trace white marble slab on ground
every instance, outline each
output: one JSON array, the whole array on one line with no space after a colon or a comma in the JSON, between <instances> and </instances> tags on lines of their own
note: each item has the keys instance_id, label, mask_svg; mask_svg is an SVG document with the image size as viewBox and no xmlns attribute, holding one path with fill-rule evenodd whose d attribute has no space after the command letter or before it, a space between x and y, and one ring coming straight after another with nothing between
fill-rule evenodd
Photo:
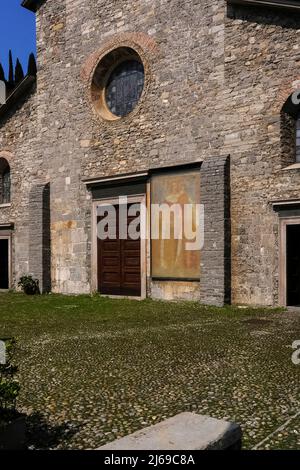
<instances>
[{"instance_id":1,"label":"white marble slab on ground","mask_svg":"<svg viewBox=\"0 0 300 470\"><path fill-rule=\"evenodd\" d=\"M240 426L234 423L188 412L184 412L155 425L145 428L130 435L116 440L99 448L98 450L222 450L230 448L239 448L241 443L242 433Z\"/></svg>"}]
</instances>

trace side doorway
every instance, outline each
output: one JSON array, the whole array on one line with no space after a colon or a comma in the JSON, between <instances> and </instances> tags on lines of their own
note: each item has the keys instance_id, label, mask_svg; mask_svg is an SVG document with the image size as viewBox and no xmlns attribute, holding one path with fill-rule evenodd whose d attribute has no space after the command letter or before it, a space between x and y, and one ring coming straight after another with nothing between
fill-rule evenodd
<instances>
[{"instance_id":1,"label":"side doorway","mask_svg":"<svg viewBox=\"0 0 300 470\"><path fill-rule=\"evenodd\" d=\"M296 218L284 219L281 222L281 237L280 260L280 269L281 273L280 278L280 303L285 306L300 307L300 219Z\"/></svg>"},{"instance_id":2,"label":"side doorway","mask_svg":"<svg viewBox=\"0 0 300 470\"><path fill-rule=\"evenodd\" d=\"M10 287L10 241L9 237L6 237L0 236L0 290L8 290Z\"/></svg>"}]
</instances>

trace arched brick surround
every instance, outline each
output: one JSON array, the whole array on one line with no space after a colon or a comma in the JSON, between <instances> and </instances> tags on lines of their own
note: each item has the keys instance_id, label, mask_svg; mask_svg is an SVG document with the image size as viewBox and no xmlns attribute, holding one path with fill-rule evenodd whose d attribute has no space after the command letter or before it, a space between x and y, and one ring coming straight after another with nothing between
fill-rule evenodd
<instances>
[{"instance_id":1,"label":"arched brick surround","mask_svg":"<svg viewBox=\"0 0 300 470\"><path fill-rule=\"evenodd\" d=\"M136 50L141 57L147 69L152 59L158 55L159 51L158 45L154 39L144 33L138 32L132 33L121 33L112 37L105 42L102 47L89 56L83 65L81 71L81 79L89 86L91 82L94 71L97 65L102 58L114 49L120 47L128 47Z\"/></svg>"},{"instance_id":2,"label":"arched brick surround","mask_svg":"<svg viewBox=\"0 0 300 470\"><path fill-rule=\"evenodd\" d=\"M280 134L281 156L281 167L285 168L295 163L296 146L295 131L295 116L290 112L289 107L290 106L289 102L292 95L295 91L300 90L300 78L293 81L284 81L280 87L272 106L272 114L276 116L280 116Z\"/></svg>"},{"instance_id":3,"label":"arched brick surround","mask_svg":"<svg viewBox=\"0 0 300 470\"><path fill-rule=\"evenodd\" d=\"M288 99L295 91L300 90L300 77L291 82L290 80L288 81L284 81L279 89L279 90L276 96L276 99L274 100L272 108L273 114L280 114L284 105Z\"/></svg>"},{"instance_id":4,"label":"arched brick surround","mask_svg":"<svg viewBox=\"0 0 300 470\"><path fill-rule=\"evenodd\" d=\"M9 171L11 171L11 164L12 158L13 156L11 152L7 151L0 151L0 202L1 204L6 203L10 203L10 199L9 201L3 201L2 189L3 173L7 168L7 163L8 165Z\"/></svg>"},{"instance_id":5,"label":"arched brick surround","mask_svg":"<svg viewBox=\"0 0 300 470\"><path fill-rule=\"evenodd\" d=\"M92 85L94 74L98 65L102 59L115 49L122 48L131 48L138 54L143 63L145 74L145 82L143 94L138 105L133 112L120 120L109 121L109 125L117 124L131 118L137 113L145 98L151 82L151 63L159 56L159 49L158 45L154 39L146 34L139 32L131 33L121 33L112 37L105 42L102 47L89 56L85 62L81 70L81 78L86 88L86 92L87 100L89 103L97 120L99 119L103 122L105 122L96 109L94 103L94 99L92 91Z\"/></svg>"},{"instance_id":6,"label":"arched brick surround","mask_svg":"<svg viewBox=\"0 0 300 470\"><path fill-rule=\"evenodd\" d=\"M11 166L11 164L13 159L13 155L10 151L4 150L2 151L0 151L0 158L3 158L7 160L10 166Z\"/></svg>"}]
</instances>

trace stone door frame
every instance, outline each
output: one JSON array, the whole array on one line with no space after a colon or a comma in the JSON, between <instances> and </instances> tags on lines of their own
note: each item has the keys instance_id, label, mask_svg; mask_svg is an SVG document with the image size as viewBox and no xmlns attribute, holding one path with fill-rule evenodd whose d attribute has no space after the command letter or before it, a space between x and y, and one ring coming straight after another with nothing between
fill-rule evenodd
<instances>
[{"instance_id":1,"label":"stone door frame","mask_svg":"<svg viewBox=\"0 0 300 470\"><path fill-rule=\"evenodd\" d=\"M287 306L287 243L287 226L292 225L300 225L300 217L298 216L285 217L280 219L280 229L279 252L279 304L283 306Z\"/></svg>"},{"instance_id":2,"label":"stone door frame","mask_svg":"<svg viewBox=\"0 0 300 470\"><path fill-rule=\"evenodd\" d=\"M97 239L97 206L101 203L115 205L119 204L119 198L114 198L108 199L106 198L93 200L92 217L92 238L91 261L91 284L92 292L98 292L98 273L97 252L98 248ZM128 298L141 300L147 298L147 254L146 256L147 248L147 240L141 239L141 296L136 297L134 296L126 297L128 296L119 296L109 295L108 297L121 299L122 298ZM128 203L138 203L146 205L146 194L141 195L127 196ZM141 233L148 233L146 227L141 229Z\"/></svg>"},{"instance_id":3,"label":"stone door frame","mask_svg":"<svg viewBox=\"0 0 300 470\"><path fill-rule=\"evenodd\" d=\"M0 240L8 240L8 289L2 289L6 291L12 288L12 244L11 233L5 232L0 232Z\"/></svg>"}]
</instances>

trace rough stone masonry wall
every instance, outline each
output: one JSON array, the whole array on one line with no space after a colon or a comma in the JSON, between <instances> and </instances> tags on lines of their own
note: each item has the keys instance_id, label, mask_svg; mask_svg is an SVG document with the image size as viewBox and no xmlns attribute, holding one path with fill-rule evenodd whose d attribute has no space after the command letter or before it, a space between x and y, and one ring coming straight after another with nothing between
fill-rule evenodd
<instances>
[{"instance_id":1,"label":"rough stone masonry wall","mask_svg":"<svg viewBox=\"0 0 300 470\"><path fill-rule=\"evenodd\" d=\"M38 58L38 127L41 138L41 143L43 158L43 170L47 179L50 183L51 226L51 268L52 288L53 292L70 293L87 293L90 289L87 274L87 229L84 214L84 200L86 196L83 188L80 184L81 179L80 160L81 156L80 137L81 132L79 123L83 123L84 118L82 108L84 101L84 96L77 91L80 86L79 68L73 67L79 56L83 59L80 49L81 23L82 18L79 9L77 19L70 24L70 8L75 8L80 2L48 1L40 9L37 16ZM86 127L91 123L85 122Z\"/></svg>"},{"instance_id":2,"label":"rough stone masonry wall","mask_svg":"<svg viewBox=\"0 0 300 470\"><path fill-rule=\"evenodd\" d=\"M90 0L86 2L68 2L74 6L68 17L75 30L78 14L81 19L81 34L74 38L72 46L77 51L75 68L92 54L115 40L116 47L128 32L141 33L149 36L157 44L157 51L153 54L145 53L144 57L147 67L147 91L139 111L132 118L113 123L95 119L91 122L92 113L88 103L83 101L81 121L78 125L82 141L82 171L84 177L101 176L130 172L197 160L219 152L221 143L218 137L224 82L224 2L217 0L195 0L184 3L178 0L167 1L155 0L150 2L143 0ZM81 87L77 87L79 96L83 97L89 84L83 83Z\"/></svg>"},{"instance_id":3,"label":"rough stone masonry wall","mask_svg":"<svg viewBox=\"0 0 300 470\"><path fill-rule=\"evenodd\" d=\"M90 290L91 242L91 202L81 179L113 175L197 160L222 153L222 142L219 136L222 123L222 101L224 89L224 2L219 0L168 1L128 0L66 0L62 2L47 1L38 12L38 46L40 71L38 77L38 120L42 135L44 167L51 184L52 283L54 291L65 292L86 292ZM84 68L96 52L106 47L107 42L118 44L127 33L148 35L156 44L155 53L145 55L147 70L147 90L138 112L128 119L117 123L107 123L95 117L88 99L89 84L85 78Z\"/></svg>"},{"instance_id":4,"label":"rough stone masonry wall","mask_svg":"<svg viewBox=\"0 0 300 470\"><path fill-rule=\"evenodd\" d=\"M27 228L28 196L31 183L50 180L51 190L52 279L54 291L68 293L88 292L90 288L91 202L81 178L106 176L231 154L232 280L232 302L271 305L277 303L278 285L278 219L268 202L275 199L299 198L299 177L298 171L283 170L286 161L282 149L281 107L291 92L299 86L299 17L269 9L230 7L228 14L223 0L162 1L132 0L67 0L46 2L38 12L37 23L39 63L38 94L24 105L13 117L8 117L0 137L0 148L17 155L15 168L12 174L14 186L21 188L11 207L0 211L1 221L16 221L19 253L16 258L16 271L20 272L28 270L28 233ZM138 111L132 117L118 123L106 123L95 117L90 106L84 68L95 53L114 41L118 45L121 36L130 32L134 34L143 33L156 43L155 53L147 55L147 90ZM36 123L36 129L28 124L28 118Z\"/></svg>"},{"instance_id":5,"label":"rough stone masonry wall","mask_svg":"<svg viewBox=\"0 0 300 470\"><path fill-rule=\"evenodd\" d=\"M232 228L232 299L233 303L275 305L278 301L278 216L273 212L270 202L274 200L300 198L300 170L283 171L287 163L285 149L282 156L281 109L292 90L299 88L300 71L299 73L300 49L299 41L300 17L293 13L286 13L278 10L242 7L230 7L226 18L225 41L226 46L225 67L226 86L224 108L225 108L223 133L224 139L224 150L231 155L231 206Z\"/></svg>"},{"instance_id":6,"label":"rough stone masonry wall","mask_svg":"<svg viewBox=\"0 0 300 470\"><path fill-rule=\"evenodd\" d=\"M14 224L14 229L12 232L12 287L16 287L17 282L22 274L29 273L29 210L29 193L32 186L38 181L43 180L43 171L41 167L39 147L37 141L36 118L36 96L33 89L31 93L27 93L21 101L6 115L0 119L0 157L6 158L10 164L11 174L11 204L7 207L0 207L0 224Z\"/></svg>"}]
</instances>

